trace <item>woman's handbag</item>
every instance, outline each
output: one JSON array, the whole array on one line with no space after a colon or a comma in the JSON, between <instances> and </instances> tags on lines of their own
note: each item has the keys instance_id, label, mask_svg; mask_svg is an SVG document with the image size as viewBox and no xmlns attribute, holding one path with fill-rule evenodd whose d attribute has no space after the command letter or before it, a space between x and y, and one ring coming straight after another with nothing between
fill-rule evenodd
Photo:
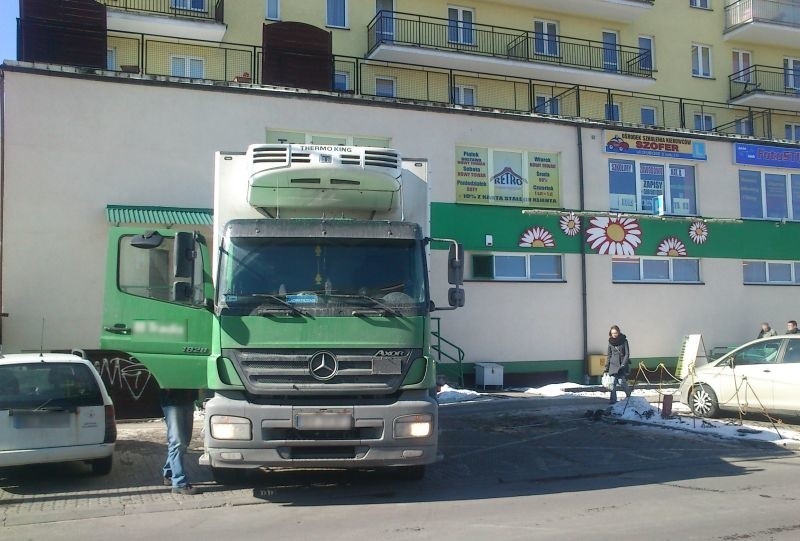
<instances>
[{"instance_id":1,"label":"woman's handbag","mask_svg":"<svg viewBox=\"0 0 800 541\"><path fill-rule=\"evenodd\" d=\"M602 374L602 377L601 382L603 387L608 388L606 389L611 390L613 386L614 377L610 374L606 372Z\"/></svg>"}]
</instances>

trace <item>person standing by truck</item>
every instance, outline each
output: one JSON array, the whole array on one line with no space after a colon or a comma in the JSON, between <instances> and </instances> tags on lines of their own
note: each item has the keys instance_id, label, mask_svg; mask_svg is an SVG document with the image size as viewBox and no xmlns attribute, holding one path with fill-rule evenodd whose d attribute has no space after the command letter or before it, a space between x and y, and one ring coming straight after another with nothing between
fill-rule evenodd
<instances>
[{"instance_id":1,"label":"person standing by truck","mask_svg":"<svg viewBox=\"0 0 800 541\"><path fill-rule=\"evenodd\" d=\"M192 437L194 409L194 404L198 397L198 391L194 389L161 389L160 394L161 407L163 411L167 429L167 456L162 472L165 485L171 486L173 494L194 495L198 493L197 488L191 485L188 481L184 465L184 458Z\"/></svg>"},{"instance_id":2,"label":"person standing by truck","mask_svg":"<svg viewBox=\"0 0 800 541\"><path fill-rule=\"evenodd\" d=\"M613 404L617 402L617 388L619 385L626 394L626 398L630 397L631 391L627 381L629 371L630 359L630 353L629 346L626 335L622 333L617 325L613 325L610 329L605 372L613 376L613 381L610 393L610 403Z\"/></svg>"}]
</instances>

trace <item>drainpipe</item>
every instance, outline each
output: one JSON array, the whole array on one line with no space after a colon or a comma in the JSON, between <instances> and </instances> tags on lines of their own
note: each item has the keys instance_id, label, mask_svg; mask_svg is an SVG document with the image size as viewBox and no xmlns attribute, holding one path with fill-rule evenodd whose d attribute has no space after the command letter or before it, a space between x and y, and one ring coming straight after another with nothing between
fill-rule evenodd
<instances>
[{"instance_id":1,"label":"drainpipe","mask_svg":"<svg viewBox=\"0 0 800 541\"><path fill-rule=\"evenodd\" d=\"M4 94L5 72L0 68L0 312L2 312L3 304L3 258L4 238L3 234L4 230L4 184L5 148L6 135L5 128L5 92ZM7 313L0 313L0 352L2 352L3 340L3 335L2 331L3 325L3 317L7 317Z\"/></svg>"},{"instance_id":2,"label":"drainpipe","mask_svg":"<svg viewBox=\"0 0 800 541\"><path fill-rule=\"evenodd\" d=\"M588 319L587 296L587 282L586 259L585 245L582 241L581 246L581 301L583 341L583 357L584 363L588 363ZM582 126L576 126L577 132L578 165L579 169L579 209L581 212L585 210L585 181L583 151ZM588 371L585 367L584 375L584 379L588 379ZM583 223L585 231L586 225Z\"/></svg>"}]
</instances>

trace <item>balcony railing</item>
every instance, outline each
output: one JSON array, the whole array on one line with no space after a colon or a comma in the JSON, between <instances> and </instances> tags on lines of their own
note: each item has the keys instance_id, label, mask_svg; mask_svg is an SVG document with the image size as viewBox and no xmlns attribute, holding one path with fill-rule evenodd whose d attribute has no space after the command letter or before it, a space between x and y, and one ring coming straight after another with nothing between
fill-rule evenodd
<instances>
[{"instance_id":1,"label":"balcony railing","mask_svg":"<svg viewBox=\"0 0 800 541\"><path fill-rule=\"evenodd\" d=\"M800 3L789 0L739 0L725 7L725 28L726 32L748 23L761 22L791 26L800 27Z\"/></svg>"},{"instance_id":2,"label":"balcony railing","mask_svg":"<svg viewBox=\"0 0 800 541\"><path fill-rule=\"evenodd\" d=\"M777 95L800 97L800 65L795 69L774 67L759 65L753 65L729 76L730 96L731 100L750 94L758 92Z\"/></svg>"},{"instance_id":3,"label":"balcony railing","mask_svg":"<svg viewBox=\"0 0 800 541\"><path fill-rule=\"evenodd\" d=\"M213 20L223 23L224 9L224 0L97 0L108 7L130 12L164 15L183 18Z\"/></svg>"},{"instance_id":4,"label":"balcony railing","mask_svg":"<svg viewBox=\"0 0 800 541\"><path fill-rule=\"evenodd\" d=\"M609 72L638 77L652 77L652 64L649 51L633 47L542 33L449 20L396 12L380 11L368 25L369 55L382 44L415 47L493 57L502 59L541 63L588 70Z\"/></svg>"}]
</instances>

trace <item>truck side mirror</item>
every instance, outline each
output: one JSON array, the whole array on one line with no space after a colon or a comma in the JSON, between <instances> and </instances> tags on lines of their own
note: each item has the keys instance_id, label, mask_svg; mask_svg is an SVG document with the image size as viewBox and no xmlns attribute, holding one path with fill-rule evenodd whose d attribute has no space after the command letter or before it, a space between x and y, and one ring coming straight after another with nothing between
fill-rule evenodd
<instances>
[{"instance_id":1,"label":"truck side mirror","mask_svg":"<svg viewBox=\"0 0 800 541\"><path fill-rule=\"evenodd\" d=\"M450 306L456 308L463 307L465 304L465 290L458 288L450 288L448 291L448 302Z\"/></svg>"},{"instance_id":2,"label":"truck side mirror","mask_svg":"<svg viewBox=\"0 0 800 541\"><path fill-rule=\"evenodd\" d=\"M459 285L463 284L464 264L464 249L462 244L459 243L455 244L451 244L448 257L448 282L453 285ZM450 306L454 306L452 302Z\"/></svg>"},{"instance_id":3,"label":"truck side mirror","mask_svg":"<svg viewBox=\"0 0 800 541\"><path fill-rule=\"evenodd\" d=\"M179 281L173 283L173 297L176 302L184 302L192 300L193 294L193 289L190 283L186 282Z\"/></svg>"},{"instance_id":4,"label":"truck side mirror","mask_svg":"<svg viewBox=\"0 0 800 541\"><path fill-rule=\"evenodd\" d=\"M130 243L132 247L143 249L153 249L158 247L163 243L164 237L156 231L148 231L143 234L137 235L131 238Z\"/></svg>"},{"instance_id":5,"label":"truck side mirror","mask_svg":"<svg viewBox=\"0 0 800 541\"><path fill-rule=\"evenodd\" d=\"M173 273L173 278L192 278L194 274L195 255L194 244L194 234L189 232L177 232L175 239L175 251Z\"/></svg>"}]
</instances>

